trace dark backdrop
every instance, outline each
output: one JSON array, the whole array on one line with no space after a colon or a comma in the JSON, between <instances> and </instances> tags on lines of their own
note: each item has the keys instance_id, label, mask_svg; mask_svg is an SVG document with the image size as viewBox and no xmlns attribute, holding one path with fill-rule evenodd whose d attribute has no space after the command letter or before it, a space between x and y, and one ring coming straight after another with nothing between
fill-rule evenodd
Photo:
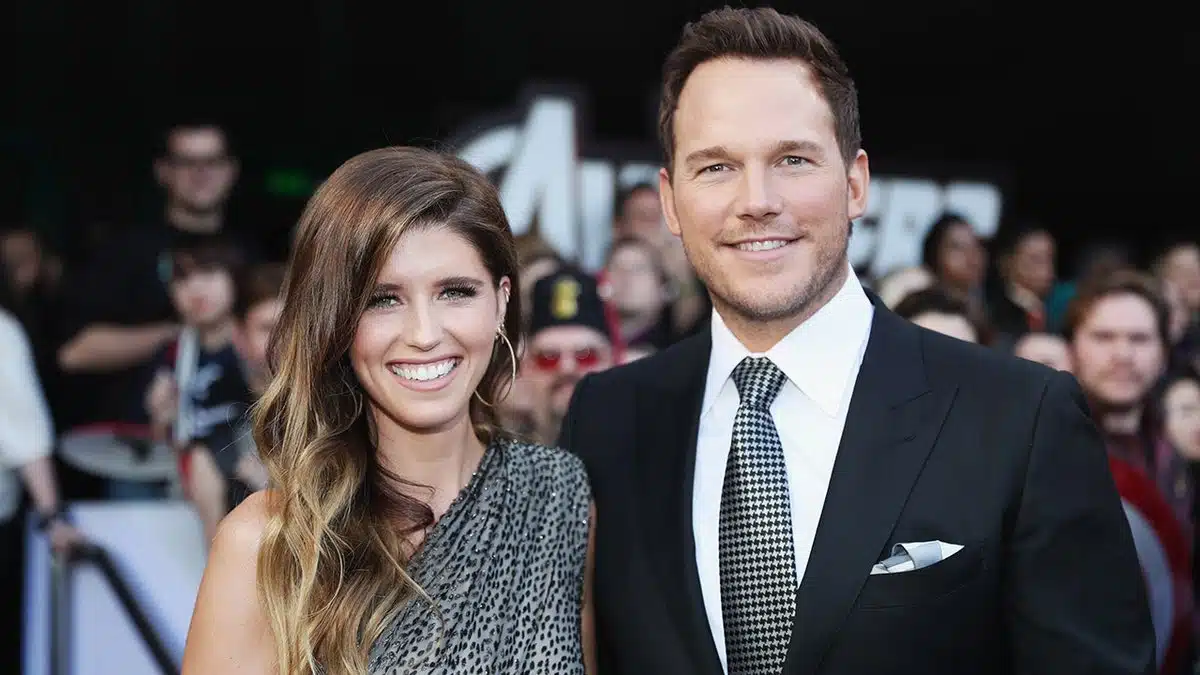
<instances>
[{"instance_id":1,"label":"dark backdrop","mask_svg":"<svg viewBox=\"0 0 1200 675\"><path fill-rule=\"evenodd\" d=\"M532 79L577 81L591 93L590 136L651 141L658 67L685 20L721 3L677 0L576 3L551 0L404 2L128 0L122 3L73 0L15 0L6 4L2 50L12 93L0 114L0 142L5 143L5 207L43 224L67 246L83 224L99 221L121 224L150 217L157 208L148 161L158 129L175 115L216 114L232 124L247 173L238 194L238 217L261 228L287 228L301 202L271 196L266 188L269 170L290 167L317 177L359 150L390 143L428 143L445 139L478 114L513 104L523 84ZM1007 214L1034 213L1050 223L1068 247L1099 236L1121 236L1146 249L1168 234L1195 231L1190 165L1199 147L1187 95L1199 64L1196 30L1184 19L1184 4L1130 2L1101 13L1084 4L925 0L906 2L776 2L815 21L840 45L860 86L865 143L877 171L913 163L944 161L1000 166L1010 178Z\"/></svg>"}]
</instances>

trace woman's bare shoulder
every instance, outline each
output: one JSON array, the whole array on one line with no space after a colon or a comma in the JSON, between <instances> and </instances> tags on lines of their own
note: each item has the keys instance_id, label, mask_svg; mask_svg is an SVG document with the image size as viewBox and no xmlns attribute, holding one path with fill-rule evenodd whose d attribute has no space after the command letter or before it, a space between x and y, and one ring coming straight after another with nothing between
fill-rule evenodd
<instances>
[{"instance_id":1,"label":"woman's bare shoulder","mask_svg":"<svg viewBox=\"0 0 1200 675\"><path fill-rule=\"evenodd\" d=\"M245 499L224 518L219 525L212 546L212 553L240 557L248 555L257 556L260 541L269 519L271 498L270 490L261 490L250 495Z\"/></svg>"},{"instance_id":2,"label":"woman's bare shoulder","mask_svg":"<svg viewBox=\"0 0 1200 675\"><path fill-rule=\"evenodd\" d=\"M257 560L262 539L270 514L270 494L264 490L252 494L244 500L221 521L211 544L205 576L220 580L211 590L222 595L252 591L257 587Z\"/></svg>"},{"instance_id":3,"label":"woman's bare shoulder","mask_svg":"<svg viewBox=\"0 0 1200 675\"><path fill-rule=\"evenodd\" d=\"M223 519L213 540L188 635L183 667L184 674L217 672L240 673L266 673L273 654L266 618L258 601L258 551L270 513L270 502L268 493L259 492L250 496Z\"/></svg>"}]
</instances>

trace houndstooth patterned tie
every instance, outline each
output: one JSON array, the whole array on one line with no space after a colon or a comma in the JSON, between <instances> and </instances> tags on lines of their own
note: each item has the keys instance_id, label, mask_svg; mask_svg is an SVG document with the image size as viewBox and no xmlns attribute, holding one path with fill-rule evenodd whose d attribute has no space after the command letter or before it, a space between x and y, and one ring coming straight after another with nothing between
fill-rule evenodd
<instances>
[{"instance_id":1,"label":"houndstooth patterned tie","mask_svg":"<svg viewBox=\"0 0 1200 675\"><path fill-rule=\"evenodd\" d=\"M769 408L784 383L785 375L767 358L747 357L734 369L733 378L741 399L733 426L732 442L724 478L719 519L719 561L722 613L729 675L777 675L781 672L791 634L795 609L796 577L789 491L782 445Z\"/></svg>"}]
</instances>

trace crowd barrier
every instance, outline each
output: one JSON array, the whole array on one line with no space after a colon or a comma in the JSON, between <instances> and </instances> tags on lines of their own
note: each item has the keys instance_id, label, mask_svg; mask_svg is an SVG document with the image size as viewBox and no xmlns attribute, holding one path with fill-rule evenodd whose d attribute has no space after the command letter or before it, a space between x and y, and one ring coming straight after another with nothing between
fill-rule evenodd
<instances>
[{"instance_id":1,"label":"crowd barrier","mask_svg":"<svg viewBox=\"0 0 1200 675\"><path fill-rule=\"evenodd\" d=\"M202 527L191 505L181 500L76 502L69 507L72 520L90 543L65 560L54 560L32 516L27 525L23 675L177 675L206 558ZM1161 672L1173 672L1186 656L1192 610L1191 564L1185 538L1152 480L1122 462L1110 457L1110 468L1122 500L1145 577ZM76 446L78 464L106 457L109 476L120 472L127 481L161 476L174 466L164 458L156 459L152 447L131 462L124 451L108 450L94 438Z\"/></svg>"},{"instance_id":2,"label":"crowd barrier","mask_svg":"<svg viewBox=\"0 0 1200 675\"><path fill-rule=\"evenodd\" d=\"M46 540L30 521L28 525L25 598L24 675L177 675L205 559L201 526L190 505L179 501L76 503L69 508L73 521L91 543L66 561L53 561Z\"/></svg>"}]
</instances>

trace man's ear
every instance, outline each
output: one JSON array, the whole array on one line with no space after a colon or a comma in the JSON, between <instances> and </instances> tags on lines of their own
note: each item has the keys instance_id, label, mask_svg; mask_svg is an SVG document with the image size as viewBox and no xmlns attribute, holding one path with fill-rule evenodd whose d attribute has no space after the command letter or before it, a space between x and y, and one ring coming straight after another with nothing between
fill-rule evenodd
<instances>
[{"instance_id":1,"label":"man's ear","mask_svg":"<svg viewBox=\"0 0 1200 675\"><path fill-rule=\"evenodd\" d=\"M865 151L860 149L848 169L847 211L851 222L863 216L866 212L868 200L870 177L869 160Z\"/></svg>"},{"instance_id":2,"label":"man's ear","mask_svg":"<svg viewBox=\"0 0 1200 675\"><path fill-rule=\"evenodd\" d=\"M674 190L671 180L671 176L666 168L660 168L659 173L659 195L664 217L668 230L678 238L681 234L681 229L678 220L674 199Z\"/></svg>"},{"instance_id":3,"label":"man's ear","mask_svg":"<svg viewBox=\"0 0 1200 675\"><path fill-rule=\"evenodd\" d=\"M166 187L168 181L169 161L165 158L161 157L155 159L153 163L153 171L156 182L161 187Z\"/></svg>"}]
</instances>

